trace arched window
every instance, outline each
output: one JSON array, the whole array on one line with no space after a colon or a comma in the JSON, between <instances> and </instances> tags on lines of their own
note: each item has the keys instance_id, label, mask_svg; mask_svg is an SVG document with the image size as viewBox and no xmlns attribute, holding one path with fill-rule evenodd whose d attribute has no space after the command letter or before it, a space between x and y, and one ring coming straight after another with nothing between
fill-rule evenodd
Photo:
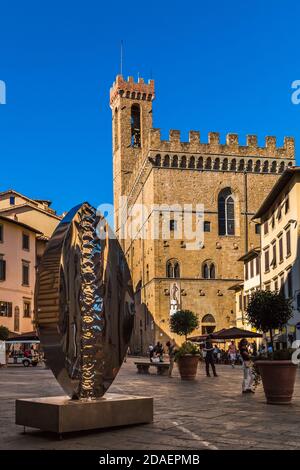
<instances>
[{"instance_id":1,"label":"arched window","mask_svg":"<svg viewBox=\"0 0 300 470\"><path fill-rule=\"evenodd\" d=\"M186 156L182 156L180 164L181 169L182 168L186 168Z\"/></svg>"},{"instance_id":2,"label":"arched window","mask_svg":"<svg viewBox=\"0 0 300 470\"><path fill-rule=\"evenodd\" d=\"M212 161L211 157L208 157L206 161L205 168L207 169L211 169L212 167Z\"/></svg>"},{"instance_id":3,"label":"arched window","mask_svg":"<svg viewBox=\"0 0 300 470\"><path fill-rule=\"evenodd\" d=\"M256 172L260 172L261 167L261 163L260 160L257 160L255 163L255 167L254 171Z\"/></svg>"},{"instance_id":4,"label":"arched window","mask_svg":"<svg viewBox=\"0 0 300 470\"><path fill-rule=\"evenodd\" d=\"M264 173L268 173L269 169L269 163L267 159L266 161L264 161L263 167L263 171Z\"/></svg>"},{"instance_id":5,"label":"arched window","mask_svg":"<svg viewBox=\"0 0 300 470\"><path fill-rule=\"evenodd\" d=\"M271 173L276 173L277 171L277 162L275 161L273 161L271 167ZM283 164L284 166L284 162L282 162Z\"/></svg>"},{"instance_id":6,"label":"arched window","mask_svg":"<svg viewBox=\"0 0 300 470\"><path fill-rule=\"evenodd\" d=\"M222 165L222 170L224 171L228 170L228 158L224 158Z\"/></svg>"},{"instance_id":7,"label":"arched window","mask_svg":"<svg viewBox=\"0 0 300 470\"><path fill-rule=\"evenodd\" d=\"M210 260L208 260L204 262L202 266L202 277L205 279L215 279L216 277L216 273L215 264Z\"/></svg>"},{"instance_id":8,"label":"arched window","mask_svg":"<svg viewBox=\"0 0 300 470\"><path fill-rule=\"evenodd\" d=\"M216 158L214 162L214 168L215 170L219 170L220 168L220 158Z\"/></svg>"},{"instance_id":9,"label":"arched window","mask_svg":"<svg viewBox=\"0 0 300 470\"><path fill-rule=\"evenodd\" d=\"M164 168L165 167L169 167L170 165L170 159L169 155L165 155L163 163Z\"/></svg>"},{"instance_id":10,"label":"arched window","mask_svg":"<svg viewBox=\"0 0 300 470\"><path fill-rule=\"evenodd\" d=\"M243 159L241 159L239 163L239 171L244 171L245 167L245 163Z\"/></svg>"},{"instance_id":11,"label":"arched window","mask_svg":"<svg viewBox=\"0 0 300 470\"><path fill-rule=\"evenodd\" d=\"M236 171L237 163L236 164L236 159L234 159L236 158L232 159L230 167L232 171Z\"/></svg>"},{"instance_id":12,"label":"arched window","mask_svg":"<svg viewBox=\"0 0 300 470\"><path fill-rule=\"evenodd\" d=\"M204 335L213 333L215 331L216 325L215 319L213 315L211 314L206 314L202 319L201 323L202 333Z\"/></svg>"},{"instance_id":13,"label":"arched window","mask_svg":"<svg viewBox=\"0 0 300 470\"><path fill-rule=\"evenodd\" d=\"M161 166L161 155L157 154L159 155L156 155L155 160L155 165L157 166Z\"/></svg>"},{"instance_id":14,"label":"arched window","mask_svg":"<svg viewBox=\"0 0 300 470\"><path fill-rule=\"evenodd\" d=\"M203 157L199 157L198 160L197 164L197 168L202 170L203 168Z\"/></svg>"},{"instance_id":15,"label":"arched window","mask_svg":"<svg viewBox=\"0 0 300 470\"><path fill-rule=\"evenodd\" d=\"M117 150L119 146L119 131L118 114L118 110L116 106L114 114L114 146L115 150Z\"/></svg>"},{"instance_id":16,"label":"arched window","mask_svg":"<svg viewBox=\"0 0 300 470\"><path fill-rule=\"evenodd\" d=\"M166 266L166 274L168 278L180 278L180 266L178 260L174 259L170 259L172 260L168 260Z\"/></svg>"},{"instance_id":17,"label":"arched window","mask_svg":"<svg viewBox=\"0 0 300 470\"><path fill-rule=\"evenodd\" d=\"M140 110L140 106L137 104L133 104L131 108L131 146L135 148L140 148L141 146L141 127Z\"/></svg>"},{"instance_id":18,"label":"arched window","mask_svg":"<svg viewBox=\"0 0 300 470\"><path fill-rule=\"evenodd\" d=\"M193 155L191 158L190 156L189 164L189 168L195 168L195 158Z\"/></svg>"},{"instance_id":19,"label":"arched window","mask_svg":"<svg viewBox=\"0 0 300 470\"><path fill-rule=\"evenodd\" d=\"M205 263L203 267L203 278L208 279L209 277L209 267L207 263Z\"/></svg>"},{"instance_id":20,"label":"arched window","mask_svg":"<svg viewBox=\"0 0 300 470\"><path fill-rule=\"evenodd\" d=\"M219 193L218 202L218 213L219 231L219 235L235 235L235 218L234 199L230 188L225 188Z\"/></svg>"},{"instance_id":21,"label":"arched window","mask_svg":"<svg viewBox=\"0 0 300 470\"><path fill-rule=\"evenodd\" d=\"M247 171L252 172L253 168L253 162L250 158L250 160L248 160L247 167Z\"/></svg>"},{"instance_id":22,"label":"arched window","mask_svg":"<svg viewBox=\"0 0 300 470\"><path fill-rule=\"evenodd\" d=\"M178 156L176 155L174 155L172 159L172 167L178 167Z\"/></svg>"},{"instance_id":23,"label":"arched window","mask_svg":"<svg viewBox=\"0 0 300 470\"><path fill-rule=\"evenodd\" d=\"M279 168L279 173L282 173L284 171L285 167L285 163L283 162L281 162Z\"/></svg>"}]
</instances>

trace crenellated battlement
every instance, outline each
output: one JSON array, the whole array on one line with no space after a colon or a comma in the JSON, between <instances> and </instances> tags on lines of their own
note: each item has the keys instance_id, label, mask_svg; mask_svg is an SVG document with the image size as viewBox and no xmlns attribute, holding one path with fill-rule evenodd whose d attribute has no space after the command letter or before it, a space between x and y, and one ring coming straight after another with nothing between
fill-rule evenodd
<instances>
[{"instance_id":1,"label":"crenellated battlement","mask_svg":"<svg viewBox=\"0 0 300 470\"><path fill-rule=\"evenodd\" d=\"M110 106L119 94L123 97L136 100L143 100L152 101L155 97L154 84L154 80L150 80L146 84L143 78L139 78L136 83L131 75L126 81L122 75L118 75L110 90Z\"/></svg>"},{"instance_id":2,"label":"crenellated battlement","mask_svg":"<svg viewBox=\"0 0 300 470\"><path fill-rule=\"evenodd\" d=\"M202 143L200 139L200 132L196 131L189 131L189 142L180 142L180 130L169 130L169 140L161 140L161 136L160 129L150 129L150 135L149 150L157 152L184 153L192 153L210 154L224 156L255 157L283 158L294 159L295 155L294 138L290 137L285 137L283 146L279 148L276 144L276 137L268 135L265 139L265 147L258 147L258 140L256 135L247 135L246 145L239 145L238 134L227 134L225 144L220 143L220 134L216 132L210 132L208 135L208 143Z\"/></svg>"}]
</instances>

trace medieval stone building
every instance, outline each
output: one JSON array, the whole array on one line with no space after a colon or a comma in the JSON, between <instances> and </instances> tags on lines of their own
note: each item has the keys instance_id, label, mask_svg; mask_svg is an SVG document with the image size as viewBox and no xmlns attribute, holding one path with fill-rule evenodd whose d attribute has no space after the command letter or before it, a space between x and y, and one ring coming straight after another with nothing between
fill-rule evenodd
<instances>
[{"instance_id":1,"label":"medieval stone building","mask_svg":"<svg viewBox=\"0 0 300 470\"><path fill-rule=\"evenodd\" d=\"M115 230L125 251L132 274L136 295L137 312L132 343L132 350L145 353L149 344L159 340L164 342L170 337L169 324L170 314L178 308L190 309L199 316L200 328L194 333L199 334L235 325L235 295L229 288L243 278L242 265L238 260L245 252L259 244L259 227L250 220L284 169L294 164L294 142L292 138L285 138L283 147L276 147L276 137L267 137L265 147L258 147L257 136L249 135L245 146L239 145L237 134L228 134L224 145L220 142L218 133L208 133L208 143L201 143L199 131L189 131L189 142L181 142L179 130L171 130L167 141L161 139L159 129L152 128L152 104L155 96L153 79L146 84L141 77L136 84L131 76L126 82L120 74L110 90L110 102L113 120L113 165L114 187ZM178 228L185 224L184 205L188 205L193 225L200 216L204 234L203 242L189 250L189 241L183 232L178 238ZM202 215L197 212L197 204L203 204L204 210ZM159 227L159 236L153 236L153 227ZM166 223L170 236L162 236Z\"/></svg>"}]
</instances>

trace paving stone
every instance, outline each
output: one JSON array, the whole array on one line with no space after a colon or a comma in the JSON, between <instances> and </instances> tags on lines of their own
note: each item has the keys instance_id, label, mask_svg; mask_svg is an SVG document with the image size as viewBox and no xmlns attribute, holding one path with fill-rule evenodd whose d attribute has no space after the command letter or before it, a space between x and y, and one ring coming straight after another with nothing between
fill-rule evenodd
<instances>
[{"instance_id":1,"label":"paving stone","mask_svg":"<svg viewBox=\"0 0 300 470\"><path fill-rule=\"evenodd\" d=\"M300 449L300 437L298 431L300 424L300 373L298 372L293 404L289 406L272 406L266 404L261 385L254 396L241 395L242 370L240 367L218 366L220 377L208 379L205 375L203 367L199 367L197 379L194 383L181 381L176 367L172 379L155 375L143 376L137 374L133 363L135 359L130 358L122 368L109 392L154 396L155 415L153 424L86 433L78 433L65 436L61 441L54 435L29 428L24 436L22 428L14 424L15 399L22 397L55 396L63 393L49 369L37 368L10 367L0 369L0 449L95 449L99 450L128 449L159 450L164 449L191 450L212 448L223 449Z\"/></svg>"}]
</instances>

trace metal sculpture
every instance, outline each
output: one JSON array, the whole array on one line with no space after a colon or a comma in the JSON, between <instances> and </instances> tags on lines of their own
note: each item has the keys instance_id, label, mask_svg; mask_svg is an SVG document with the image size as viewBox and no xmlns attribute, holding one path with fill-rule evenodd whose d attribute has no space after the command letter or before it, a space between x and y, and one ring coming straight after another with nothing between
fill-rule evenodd
<instances>
[{"instance_id":1,"label":"metal sculpture","mask_svg":"<svg viewBox=\"0 0 300 470\"><path fill-rule=\"evenodd\" d=\"M120 245L103 217L87 202L73 208L59 224L49 242L38 268L37 275L35 304L36 324L47 362L64 391L73 399L92 400L101 397L112 383L122 363L127 350L133 326L134 316L134 298L130 273L126 260Z\"/></svg>"}]
</instances>

